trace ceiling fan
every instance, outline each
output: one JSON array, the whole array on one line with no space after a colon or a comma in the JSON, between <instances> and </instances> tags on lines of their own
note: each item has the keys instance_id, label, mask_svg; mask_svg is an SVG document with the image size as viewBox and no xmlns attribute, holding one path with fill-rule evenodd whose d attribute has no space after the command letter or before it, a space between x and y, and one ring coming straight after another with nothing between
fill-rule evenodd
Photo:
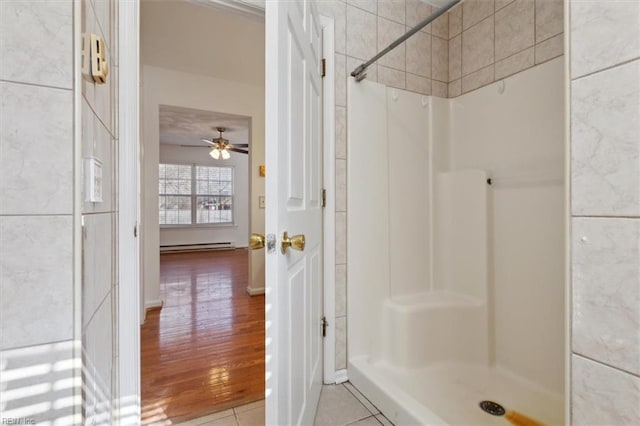
<instances>
[{"instance_id":1,"label":"ceiling fan","mask_svg":"<svg viewBox=\"0 0 640 426\"><path fill-rule=\"evenodd\" d=\"M200 139L204 142L210 145L212 149L211 148L210 155L216 160L221 158L224 160L230 159L230 155L229 151L245 154L248 154L248 144L230 144L229 140L224 138L222 134L226 131L226 127L217 127L216 129L219 133L218 137L211 140L205 139Z\"/></svg>"}]
</instances>

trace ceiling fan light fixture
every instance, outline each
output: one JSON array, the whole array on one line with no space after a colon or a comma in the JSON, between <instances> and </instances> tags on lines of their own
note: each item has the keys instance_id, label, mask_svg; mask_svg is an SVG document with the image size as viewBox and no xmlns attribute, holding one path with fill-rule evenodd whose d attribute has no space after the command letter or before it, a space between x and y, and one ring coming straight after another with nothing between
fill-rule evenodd
<instances>
[{"instance_id":1,"label":"ceiling fan light fixture","mask_svg":"<svg viewBox=\"0 0 640 426\"><path fill-rule=\"evenodd\" d=\"M222 160L227 160L231 158L231 155L229 151L232 151L244 154L248 154L248 144L240 144L235 146L229 143L229 140L222 137L223 132L227 129L223 127L217 127L220 137L210 140L202 138L201 141L208 144L211 149L209 154L213 159L218 160L222 158Z\"/></svg>"}]
</instances>

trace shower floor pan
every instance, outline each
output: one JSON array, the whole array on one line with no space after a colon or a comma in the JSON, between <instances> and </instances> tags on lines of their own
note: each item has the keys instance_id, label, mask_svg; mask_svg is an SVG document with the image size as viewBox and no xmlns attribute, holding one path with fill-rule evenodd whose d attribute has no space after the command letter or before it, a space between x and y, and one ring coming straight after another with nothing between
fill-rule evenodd
<instances>
[{"instance_id":1,"label":"shower floor pan","mask_svg":"<svg viewBox=\"0 0 640 426\"><path fill-rule=\"evenodd\" d=\"M398 369L387 363L380 361L372 361L367 357L360 357L349 361L349 380L397 426L420 425L457 425L474 426L511 425L504 417L496 416L484 412L479 405L481 401L490 400L501 404L507 411L513 410L546 425L564 425L564 403L560 396L546 391L498 369L474 365L458 364L441 365L420 369Z\"/></svg>"}]
</instances>

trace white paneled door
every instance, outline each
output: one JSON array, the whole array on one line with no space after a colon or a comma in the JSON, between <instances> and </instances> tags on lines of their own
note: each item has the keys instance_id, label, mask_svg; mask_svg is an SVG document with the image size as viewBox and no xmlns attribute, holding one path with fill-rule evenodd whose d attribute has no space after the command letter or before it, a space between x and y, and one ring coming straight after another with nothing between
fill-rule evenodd
<instances>
[{"instance_id":1,"label":"white paneled door","mask_svg":"<svg viewBox=\"0 0 640 426\"><path fill-rule=\"evenodd\" d=\"M266 346L267 350L266 413L268 425L312 425L322 384L322 334L321 330L323 266L322 217L322 130L321 29L315 2L304 0L296 1L266 1L266 217L267 243L270 235L276 246L266 249ZM282 251L283 235L286 231L290 237L303 234L305 242L303 251L295 245L301 240L292 238L292 246Z\"/></svg>"}]
</instances>

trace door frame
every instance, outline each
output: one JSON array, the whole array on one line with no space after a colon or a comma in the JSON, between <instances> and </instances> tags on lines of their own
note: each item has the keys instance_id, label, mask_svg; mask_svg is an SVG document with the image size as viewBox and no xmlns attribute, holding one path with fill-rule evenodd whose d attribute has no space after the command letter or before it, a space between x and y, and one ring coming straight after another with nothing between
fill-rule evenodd
<instances>
[{"instance_id":1,"label":"door frame","mask_svg":"<svg viewBox=\"0 0 640 426\"><path fill-rule=\"evenodd\" d=\"M140 218L141 206L140 175L141 146L140 129L140 3L136 1L119 2L118 11L119 78L118 95L119 148L118 153L119 168L118 191L119 208L118 241L119 281L117 299L118 367L117 371L118 381L117 417L119 425L139 425L141 415L140 333L142 292L140 274Z\"/></svg>"},{"instance_id":2,"label":"door frame","mask_svg":"<svg viewBox=\"0 0 640 426\"><path fill-rule=\"evenodd\" d=\"M323 213L323 313L328 324L323 342L323 380L326 385L336 383L335 359L335 275L335 187L335 55L335 42L334 19L320 15L320 23L322 27L322 53L326 65L323 80L323 187L326 191L326 200Z\"/></svg>"},{"instance_id":3,"label":"door frame","mask_svg":"<svg viewBox=\"0 0 640 426\"><path fill-rule=\"evenodd\" d=\"M138 425L141 415L140 320L143 314L142 301L140 226L142 204L140 182L141 161L140 54L140 2L120 2L118 7L119 73L118 101L119 139L119 186L118 257L119 261L118 322L118 381L117 416L120 425ZM320 16L323 29L323 56L326 60L326 75L323 80L323 187L327 189L326 204L323 213L324 264L323 269L323 312L329 324L326 336L323 340L323 383L336 383L335 358L335 126L335 72L334 19L324 16Z\"/></svg>"}]
</instances>

